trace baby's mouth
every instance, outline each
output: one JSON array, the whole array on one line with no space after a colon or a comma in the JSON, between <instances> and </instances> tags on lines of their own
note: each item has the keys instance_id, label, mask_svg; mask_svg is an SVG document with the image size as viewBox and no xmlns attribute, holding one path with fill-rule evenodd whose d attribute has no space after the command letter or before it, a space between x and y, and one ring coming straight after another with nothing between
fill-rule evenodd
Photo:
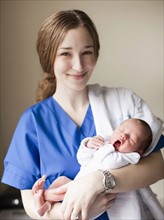
<instances>
[{"instance_id":1,"label":"baby's mouth","mask_svg":"<svg viewBox=\"0 0 164 220\"><path fill-rule=\"evenodd\" d=\"M120 146L121 144L121 142L122 141L118 140L112 145L114 146L117 151Z\"/></svg>"}]
</instances>

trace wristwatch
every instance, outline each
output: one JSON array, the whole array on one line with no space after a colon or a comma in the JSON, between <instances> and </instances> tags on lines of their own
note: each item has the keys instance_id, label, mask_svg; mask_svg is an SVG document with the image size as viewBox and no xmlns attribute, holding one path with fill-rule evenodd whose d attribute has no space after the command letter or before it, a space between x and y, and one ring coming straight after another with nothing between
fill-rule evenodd
<instances>
[{"instance_id":1,"label":"wristwatch","mask_svg":"<svg viewBox=\"0 0 164 220\"><path fill-rule=\"evenodd\" d=\"M103 180L103 184L105 192L109 193L111 190L115 188L116 184L115 180L111 173L109 172L111 171L105 170L99 170L102 171L102 172L104 176Z\"/></svg>"}]
</instances>

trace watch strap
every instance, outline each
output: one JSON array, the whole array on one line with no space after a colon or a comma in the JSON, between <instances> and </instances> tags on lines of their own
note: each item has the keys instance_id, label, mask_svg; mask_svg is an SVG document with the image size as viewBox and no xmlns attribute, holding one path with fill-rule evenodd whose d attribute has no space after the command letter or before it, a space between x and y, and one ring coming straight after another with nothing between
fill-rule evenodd
<instances>
[{"instance_id":1,"label":"watch strap","mask_svg":"<svg viewBox=\"0 0 164 220\"><path fill-rule=\"evenodd\" d=\"M108 193L112 191L112 188L113 190L116 184L114 179L110 171L108 170L100 170L103 174L103 181L104 191Z\"/></svg>"}]
</instances>

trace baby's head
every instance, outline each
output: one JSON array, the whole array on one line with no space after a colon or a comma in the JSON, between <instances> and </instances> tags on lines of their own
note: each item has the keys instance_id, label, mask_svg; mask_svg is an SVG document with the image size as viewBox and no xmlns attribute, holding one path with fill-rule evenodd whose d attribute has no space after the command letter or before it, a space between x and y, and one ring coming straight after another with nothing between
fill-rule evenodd
<instances>
[{"instance_id":1,"label":"baby's head","mask_svg":"<svg viewBox=\"0 0 164 220\"><path fill-rule=\"evenodd\" d=\"M137 152L141 155L147 150L150 145L152 141L152 132L150 127L146 121L136 118L131 118L133 119L128 119L122 122L120 126L116 129L111 137L111 143L115 148L118 151L124 153L133 152Z\"/></svg>"},{"instance_id":2,"label":"baby's head","mask_svg":"<svg viewBox=\"0 0 164 220\"><path fill-rule=\"evenodd\" d=\"M141 138L141 142L139 147L143 150L143 153L147 150L152 142L152 140L153 136L152 131L148 123L145 121L141 119L136 119L140 125L141 129L141 131L143 131Z\"/></svg>"}]
</instances>

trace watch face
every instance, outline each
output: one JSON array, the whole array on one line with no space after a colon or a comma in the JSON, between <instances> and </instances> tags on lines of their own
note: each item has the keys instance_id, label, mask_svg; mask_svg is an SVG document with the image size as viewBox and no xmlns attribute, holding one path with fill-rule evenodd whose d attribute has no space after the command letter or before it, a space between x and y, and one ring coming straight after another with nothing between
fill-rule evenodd
<instances>
[{"instance_id":1,"label":"watch face","mask_svg":"<svg viewBox=\"0 0 164 220\"><path fill-rule=\"evenodd\" d=\"M112 176L111 176L107 178L106 179L106 187L109 189L113 189L115 186L115 182Z\"/></svg>"},{"instance_id":2,"label":"watch face","mask_svg":"<svg viewBox=\"0 0 164 220\"><path fill-rule=\"evenodd\" d=\"M99 170L102 171L104 176L103 180L103 184L106 191L106 192L110 192L110 190L114 188L116 185L115 181L112 175L109 170Z\"/></svg>"}]
</instances>

